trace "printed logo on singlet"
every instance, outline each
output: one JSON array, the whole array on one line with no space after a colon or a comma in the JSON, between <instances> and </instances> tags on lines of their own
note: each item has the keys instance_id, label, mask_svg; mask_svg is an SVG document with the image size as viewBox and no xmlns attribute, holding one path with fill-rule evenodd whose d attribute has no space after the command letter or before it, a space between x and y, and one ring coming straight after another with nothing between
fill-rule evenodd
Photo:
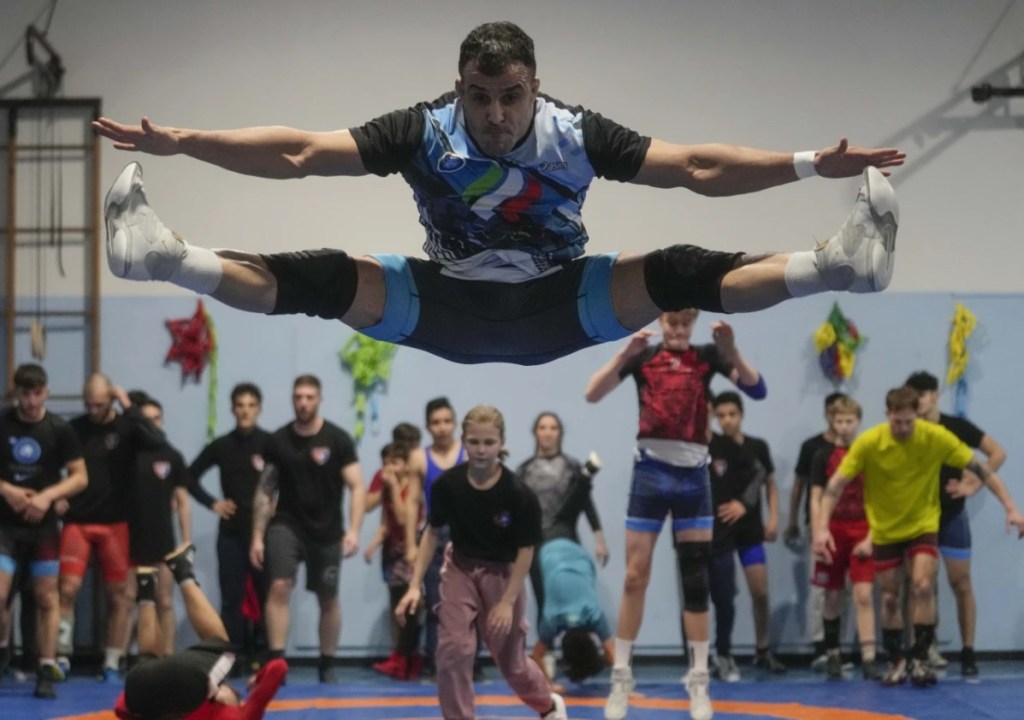
<instances>
[{"instance_id":1,"label":"printed logo on singlet","mask_svg":"<svg viewBox=\"0 0 1024 720\"><path fill-rule=\"evenodd\" d=\"M568 169L568 163L564 161L559 161L555 162L543 162L538 165L538 169L543 172L552 172L566 170Z\"/></svg>"},{"instance_id":2,"label":"printed logo on singlet","mask_svg":"<svg viewBox=\"0 0 1024 720\"><path fill-rule=\"evenodd\" d=\"M723 477L727 471L728 467L728 462L724 459L715 459L712 463L713 470L716 476Z\"/></svg>"},{"instance_id":3,"label":"printed logo on singlet","mask_svg":"<svg viewBox=\"0 0 1024 720\"><path fill-rule=\"evenodd\" d=\"M316 464L322 466L328 461L331 455L330 447L313 447L310 452L311 457Z\"/></svg>"},{"instance_id":4,"label":"printed logo on singlet","mask_svg":"<svg viewBox=\"0 0 1024 720\"><path fill-rule=\"evenodd\" d=\"M112 450L116 448L119 444L120 436L116 433L109 433L104 436L104 442L103 440L104 447L108 450Z\"/></svg>"},{"instance_id":5,"label":"printed logo on singlet","mask_svg":"<svg viewBox=\"0 0 1024 720\"><path fill-rule=\"evenodd\" d=\"M509 527L511 524L511 514L507 511L503 511L494 516L494 522L498 527L505 528Z\"/></svg>"},{"instance_id":6,"label":"printed logo on singlet","mask_svg":"<svg viewBox=\"0 0 1024 720\"><path fill-rule=\"evenodd\" d=\"M265 463L264 459L261 455L257 454L253 454L251 457L251 464L254 469L259 472L263 471L265 467Z\"/></svg>"},{"instance_id":7,"label":"printed logo on singlet","mask_svg":"<svg viewBox=\"0 0 1024 720\"><path fill-rule=\"evenodd\" d=\"M169 477L171 470L171 464L167 461L155 461L152 467L154 475L161 480L165 480Z\"/></svg>"},{"instance_id":8,"label":"printed logo on singlet","mask_svg":"<svg viewBox=\"0 0 1024 720\"><path fill-rule=\"evenodd\" d=\"M38 462L41 456L41 446L33 437L11 437L10 442L12 446L12 451L13 459L18 463L24 465L33 465Z\"/></svg>"},{"instance_id":9,"label":"printed logo on singlet","mask_svg":"<svg viewBox=\"0 0 1024 720\"><path fill-rule=\"evenodd\" d=\"M466 166L467 158L456 153L450 151L443 154L439 159L437 163L437 171L443 173L450 173L457 172Z\"/></svg>"}]
</instances>

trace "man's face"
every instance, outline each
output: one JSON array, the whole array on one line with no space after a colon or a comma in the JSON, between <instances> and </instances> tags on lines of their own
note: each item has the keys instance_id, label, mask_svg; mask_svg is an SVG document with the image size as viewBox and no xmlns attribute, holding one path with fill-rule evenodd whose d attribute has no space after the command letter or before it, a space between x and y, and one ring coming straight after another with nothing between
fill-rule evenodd
<instances>
[{"instance_id":1,"label":"man's face","mask_svg":"<svg viewBox=\"0 0 1024 720\"><path fill-rule=\"evenodd\" d=\"M499 430L493 423L472 423L467 426L462 439L467 455L467 461L471 468L490 468L498 461L503 445L503 439Z\"/></svg>"},{"instance_id":2,"label":"man's face","mask_svg":"<svg viewBox=\"0 0 1024 720\"><path fill-rule=\"evenodd\" d=\"M860 421L855 413L840 413L833 415L830 421L830 428L832 431L843 444L848 445L855 439L859 427Z\"/></svg>"},{"instance_id":3,"label":"man's face","mask_svg":"<svg viewBox=\"0 0 1024 720\"><path fill-rule=\"evenodd\" d=\"M299 385L294 388L293 393L293 407L296 420L303 424L311 422L317 417L321 398L320 392L315 386L309 385Z\"/></svg>"},{"instance_id":4,"label":"man's face","mask_svg":"<svg viewBox=\"0 0 1024 720\"><path fill-rule=\"evenodd\" d=\"M912 409L901 409L893 411L887 411L887 416L894 439L901 442L909 439L913 434L916 421L918 416L916 411Z\"/></svg>"},{"instance_id":5,"label":"man's face","mask_svg":"<svg viewBox=\"0 0 1024 720\"><path fill-rule=\"evenodd\" d=\"M919 393L918 412L919 416L924 417L928 416L934 409L937 403L938 395L938 391L932 390L924 391Z\"/></svg>"},{"instance_id":6,"label":"man's face","mask_svg":"<svg viewBox=\"0 0 1024 720\"><path fill-rule=\"evenodd\" d=\"M658 320L663 336L663 344L667 350L686 350L689 346L696 319L692 312L681 311L679 312L667 312L660 315Z\"/></svg>"},{"instance_id":7,"label":"man's face","mask_svg":"<svg viewBox=\"0 0 1024 720\"><path fill-rule=\"evenodd\" d=\"M554 417L548 416L543 416L537 423L535 433L538 451L545 454L550 454L556 452L560 443L561 435L561 429L559 423Z\"/></svg>"},{"instance_id":8,"label":"man's face","mask_svg":"<svg viewBox=\"0 0 1024 720\"><path fill-rule=\"evenodd\" d=\"M18 414L26 420L33 421L41 420L45 414L45 403L48 397L48 384L37 388L16 388L14 393L18 409Z\"/></svg>"},{"instance_id":9,"label":"man's face","mask_svg":"<svg viewBox=\"0 0 1024 720\"><path fill-rule=\"evenodd\" d=\"M471 60L464 68L460 78L456 80L456 92L463 101L465 121L472 138L481 151L492 157L501 157L509 153L530 132L535 110L534 103L539 87L539 81L530 69L520 63L512 63L498 76L488 76L479 71L477 60Z\"/></svg>"},{"instance_id":10,"label":"man's face","mask_svg":"<svg viewBox=\"0 0 1024 720\"><path fill-rule=\"evenodd\" d=\"M447 445L453 437L455 429L455 419L454 412L448 408L440 408L431 413L427 425L427 429L435 444Z\"/></svg>"},{"instance_id":11,"label":"man's face","mask_svg":"<svg viewBox=\"0 0 1024 720\"><path fill-rule=\"evenodd\" d=\"M261 406L256 397L250 393L243 393L234 400L232 406L232 412L236 420L236 424L237 428L244 430L254 427L261 410Z\"/></svg>"},{"instance_id":12,"label":"man's face","mask_svg":"<svg viewBox=\"0 0 1024 720\"><path fill-rule=\"evenodd\" d=\"M109 389L96 387L98 388L87 388L84 395L83 403L90 421L96 424L105 424L113 419L113 398Z\"/></svg>"},{"instance_id":13,"label":"man's face","mask_svg":"<svg viewBox=\"0 0 1024 720\"><path fill-rule=\"evenodd\" d=\"M743 415L738 406L730 402L726 402L714 408L714 412L716 419L723 434L730 437L740 433Z\"/></svg>"},{"instance_id":14,"label":"man's face","mask_svg":"<svg viewBox=\"0 0 1024 720\"><path fill-rule=\"evenodd\" d=\"M153 405L147 404L140 407L140 412L158 428L163 429L163 417L161 409Z\"/></svg>"}]
</instances>

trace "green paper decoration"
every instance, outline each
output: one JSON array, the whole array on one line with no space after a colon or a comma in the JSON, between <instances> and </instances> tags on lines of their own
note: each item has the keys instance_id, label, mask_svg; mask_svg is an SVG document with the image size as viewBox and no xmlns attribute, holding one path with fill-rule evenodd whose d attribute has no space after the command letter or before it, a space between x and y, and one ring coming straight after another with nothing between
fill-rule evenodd
<instances>
[{"instance_id":1,"label":"green paper decoration","mask_svg":"<svg viewBox=\"0 0 1024 720\"><path fill-rule=\"evenodd\" d=\"M342 368L352 375L354 390L353 403L356 409L356 421L353 433L357 442L361 440L366 428L367 409L370 408L370 421L375 420L377 415L375 393L384 389L390 377L392 361L398 346L383 341L379 341L357 333L344 344L339 352Z\"/></svg>"}]
</instances>

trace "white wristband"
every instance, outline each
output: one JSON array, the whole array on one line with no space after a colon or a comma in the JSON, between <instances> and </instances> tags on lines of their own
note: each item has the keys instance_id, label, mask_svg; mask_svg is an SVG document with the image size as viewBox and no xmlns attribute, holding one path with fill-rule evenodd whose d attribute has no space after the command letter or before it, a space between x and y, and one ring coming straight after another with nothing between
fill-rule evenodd
<instances>
[{"instance_id":1,"label":"white wristband","mask_svg":"<svg viewBox=\"0 0 1024 720\"><path fill-rule=\"evenodd\" d=\"M798 179L804 179L810 177L818 176L814 163L816 151L811 151L803 151L794 153L793 158L793 164L796 175Z\"/></svg>"}]
</instances>

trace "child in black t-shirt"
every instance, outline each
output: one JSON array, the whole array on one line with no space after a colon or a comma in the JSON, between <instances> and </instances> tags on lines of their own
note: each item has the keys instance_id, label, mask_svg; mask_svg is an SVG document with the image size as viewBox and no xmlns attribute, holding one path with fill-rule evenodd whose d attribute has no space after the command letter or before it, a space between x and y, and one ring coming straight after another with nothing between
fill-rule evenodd
<instances>
[{"instance_id":1,"label":"child in black t-shirt","mask_svg":"<svg viewBox=\"0 0 1024 720\"><path fill-rule=\"evenodd\" d=\"M428 528L421 539L410 587L394 611L399 622L405 624L407 614L416 612L421 596L420 583L437 544L437 530L448 524L452 539L445 553L438 611L440 625L436 660L438 695L443 716L447 719L474 717L473 667L478 635L484 639L500 672L522 701L547 720L568 720L563 699L550 691L544 672L526 655L523 588L541 532L540 509L535 495L500 462L504 454L504 420L497 408L477 405L463 420L463 441L468 461L443 473L433 484Z\"/></svg>"}]
</instances>

